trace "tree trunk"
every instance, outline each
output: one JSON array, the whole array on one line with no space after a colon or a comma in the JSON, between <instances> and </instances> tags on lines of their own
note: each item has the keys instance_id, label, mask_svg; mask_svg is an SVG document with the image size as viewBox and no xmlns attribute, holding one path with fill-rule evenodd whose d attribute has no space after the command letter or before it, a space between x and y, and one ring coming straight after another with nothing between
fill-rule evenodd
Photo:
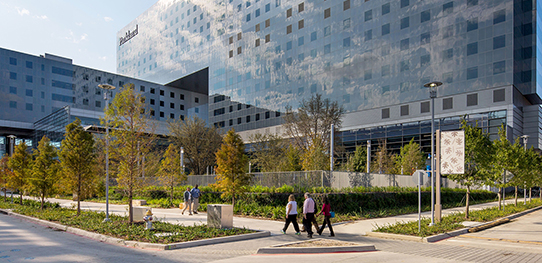
<instances>
[{"instance_id":1,"label":"tree trunk","mask_svg":"<svg viewBox=\"0 0 542 263\"><path fill-rule=\"evenodd\" d=\"M132 185L130 185L129 188L128 204L129 214L129 224L132 224L133 222L133 217L132 200Z\"/></svg>"},{"instance_id":2,"label":"tree trunk","mask_svg":"<svg viewBox=\"0 0 542 263\"><path fill-rule=\"evenodd\" d=\"M43 210L44 206L44 196L46 195L42 194L41 195L41 205L40 210Z\"/></svg>"},{"instance_id":3,"label":"tree trunk","mask_svg":"<svg viewBox=\"0 0 542 263\"><path fill-rule=\"evenodd\" d=\"M4 188L4 202L7 202L7 188Z\"/></svg>"},{"instance_id":4,"label":"tree trunk","mask_svg":"<svg viewBox=\"0 0 542 263\"><path fill-rule=\"evenodd\" d=\"M23 205L23 193L19 188L20 201L20 205Z\"/></svg>"},{"instance_id":5,"label":"tree trunk","mask_svg":"<svg viewBox=\"0 0 542 263\"><path fill-rule=\"evenodd\" d=\"M517 207L518 192L518 186L515 186L515 206Z\"/></svg>"},{"instance_id":6,"label":"tree trunk","mask_svg":"<svg viewBox=\"0 0 542 263\"><path fill-rule=\"evenodd\" d=\"M172 201L173 199L174 187L172 184L170 192L170 206L173 205L173 201Z\"/></svg>"},{"instance_id":7,"label":"tree trunk","mask_svg":"<svg viewBox=\"0 0 542 263\"><path fill-rule=\"evenodd\" d=\"M466 203L465 218L468 219L469 217L469 207L470 191L470 186L467 185L466 199Z\"/></svg>"},{"instance_id":8,"label":"tree trunk","mask_svg":"<svg viewBox=\"0 0 542 263\"><path fill-rule=\"evenodd\" d=\"M79 174L78 178L77 195L77 216L81 215L80 214L80 204L81 188L81 177Z\"/></svg>"},{"instance_id":9,"label":"tree trunk","mask_svg":"<svg viewBox=\"0 0 542 263\"><path fill-rule=\"evenodd\" d=\"M532 189L530 186L529 191L529 202L533 201L532 200Z\"/></svg>"},{"instance_id":10,"label":"tree trunk","mask_svg":"<svg viewBox=\"0 0 542 263\"><path fill-rule=\"evenodd\" d=\"M501 205L502 193L502 188L499 188L498 193L498 210L501 210L501 207L502 203Z\"/></svg>"}]
</instances>

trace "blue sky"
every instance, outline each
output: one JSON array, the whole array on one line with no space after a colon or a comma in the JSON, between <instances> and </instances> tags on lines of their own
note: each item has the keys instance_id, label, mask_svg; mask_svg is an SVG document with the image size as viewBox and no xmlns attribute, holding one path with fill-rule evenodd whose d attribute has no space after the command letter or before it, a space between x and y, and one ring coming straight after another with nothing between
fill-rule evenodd
<instances>
[{"instance_id":1,"label":"blue sky","mask_svg":"<svg viewBox=\"0 0 542 263\"><path fill-rule=\"evenodd\" d=\"M111 72L116 72L116 33L134 19L154 4L158 0L111 0L107 1L101 0L0 0L0 47L34 55L40 55L48 53L73 59L73 63L79 65Z\"/></svg>"}]
</instances>

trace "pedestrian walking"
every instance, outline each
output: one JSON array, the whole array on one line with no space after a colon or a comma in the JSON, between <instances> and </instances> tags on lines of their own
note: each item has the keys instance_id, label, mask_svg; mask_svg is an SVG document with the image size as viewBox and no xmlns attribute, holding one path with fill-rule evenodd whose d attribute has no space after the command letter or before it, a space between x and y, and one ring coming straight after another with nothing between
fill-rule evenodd
<instances>
[{"instance_id":1,"label":"pedestrian walking","mask_svg":"<svg viewBox=\"0 0 542 263\"><path fill-rule=\"evenodd\" d=\"M305 199L303 207L303 224L305 228L307 231L307 236L308 238L312 238L313 233L311 223L314 218L315 205L315 201L311 198L309 193L307 191L304 195Z\"/></svg>"},{"instance_id":2,"label":"pedestrian walking","mask_svg":"<svg viewBox=\"0 0 542 263\"><path fill-rule=\"evenodd\" d=\"M197 212L198 206L199 208L199 203L200 191L198 188L198 184L196 184L194 188L191 190L192 206L192 210L193 214L198 214Z\"/></svg>"},{"instance_id":3,"label":"pedestrian walking","mask_svg":"<svg viewBox=\"0 0 542 263\"><path fill-rule=\"evenodd\" d=\"M182 212L182 215L184 215L184 213L188 208L189 214L190 215L192 215L191 202L191 196L190 187L187 187L187 189L184 193L183 195L184 199L185 206Z\"/></svg>"},{"instance_id":4,"label":"pedestrian walking","mask_svg":"<svg viewBox=\"0 0 542 263\"><path fill-rule=\"evenodd\" d=\"M284 235L291 222L292 223L296 232L296 235L300 235L299 226L297 222L297 203L293 194L291 194L288 199L289 201L286 207L286 218L285 225L281 231Z\"/></svg>"},{"instance_id":5,"label":"pedestrian walking","mask_svg":"<svg viewBox=\"0 0 542 263\"><path fill-rule=\"evenodd\" d=\"M330 220L331 216L331 212L330 214L331 209L330 205L329 200L326 195L323 198L323 202L322 209L316 216L317 218L320 214L324 214L324 219L321 227L318 231L318 235L322 235L322 233L325 228L326 224L328 225L330 232L330 237L336 236L334 234L334 233Z\"/></svg>"}]
</instances>

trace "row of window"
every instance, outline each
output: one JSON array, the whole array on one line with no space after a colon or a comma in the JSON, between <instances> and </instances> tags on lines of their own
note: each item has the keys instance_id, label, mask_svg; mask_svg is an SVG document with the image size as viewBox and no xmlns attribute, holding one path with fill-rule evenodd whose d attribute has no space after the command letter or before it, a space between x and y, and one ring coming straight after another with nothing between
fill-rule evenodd
<instances>
[{"instance_id":1,"label":"row of window","mask_svg":"<svg viewBox=\"0 0 542 263\"><path fill-rule=\"evenodd\" d=\"M505 101L505 89L493 90L493 103L501 102ZM468 94L467 95L466 107L474 106L478 105L478 93ZM442 98L442 110L449 110L453 109L453 97L448 98ZM420 102L420 113L430 113L430 101ZM406 116L410 115L409 109L409 105L401 105L400 108L400 116ZM390 108L385 108L381 110L381 118L386 119L390 118Z\"/></svg>"},{"instance_id":2,"label":"row of window","mask_svg":"<svg viewBox=\"0 0 542 263\"><path fill-rule=\"evenodd\" d=\"M237 126L243 123L243 119L245 119L245 123L250 123L252 119L252 115L248 115L244 117L245 118L241 117L237 118L236 122ZM265 111L265 116L262 116L262 114L258 113L254 115L254 121L258 121L262 119L260 118L263 117L268 120L271 116L271 112L267 111L266 113ZM222 121L214 123L214 127L221 128L225 127L225 121ZM234 119L229 119L228 123L230 127L234 125ZM275 117L280 117L280 112L275 112Z\"/></svg>"}]
</instances>

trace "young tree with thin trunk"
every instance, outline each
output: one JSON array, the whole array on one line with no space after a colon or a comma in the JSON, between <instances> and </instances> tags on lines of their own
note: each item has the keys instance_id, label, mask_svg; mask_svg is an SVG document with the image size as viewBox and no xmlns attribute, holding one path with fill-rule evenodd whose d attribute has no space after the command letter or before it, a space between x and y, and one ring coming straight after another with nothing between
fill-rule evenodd
<instances>
[{"instance_id":1,"label":"young tree with thin trunk","mask_svg":"<svg viewBox=\"0 0 542 263\"><path fill-rule=\"evenodd\" d=\"M486 181L488 176L491 162L493 155L493 146L488 134L483 132L477 125L469 125L463 118L462 123L462 128L465 133L465 174L451 174L447 175L448 178L457 182L467 187L466 198L465 217L469 218L469 204L471 187L479 185Z\"/></svg>"},{"instance_id":2,"label":"young tree with thin trunk","mask_svg":"<svg viewBox=\"0 0 542 263\"><path fill-rule=\"evenodd\" d=\"M323 144L320 140L316 138L311 146L305 150L301 156L302 166L304 171L323 170L327 170L330 166L329 162L329 158L324 149Z\"/></svg>"},{"instance_id":3,"label":"young tree with thin trunk","mask_svg":"<svg viewBox=\"0 0 542 263\"><path fill-rule=\"evenodd\" d=\"M185 154L186 165L192 174L200 175L206 172L207 167L215 165L215 152L219 149L222 142L222 137L215 127L207 125L204 120L203 120L195 116L184 121L178 120L169 123L170 140L179 148L183 147Z\"/></svg>"},{"instance_id":4,"label":"young tree with thin trunk","mask_svg":"<svg viewBox=\"0 0 542 263\"><path fill-rule=\"evenodd\" d=\"M77 117L75 121L66 126L66 130L65 137L61 144L61 151L59 152L64 180L66 182L66 186L71 189L72 193L75 193L77 201L77 216L80 216L80 202L85 192L91 192L95 181L96 173L94 173L93 168L96 162L95 145L93 135L83 130L80 120Z\"/></svg>"},{"instance_id":5,"label":"young tree with thin trunk","mask_svg":"<svg viewBox=\"0 0 542 263\"><path fill-rule=\"evenodd\" d=\"M32 156L28 153L27 149L27 145L25 143L21 143L16 146L13 155L9 159L8 166L13 172L8 179L8 185L13 189L18 189L19 193L20 200L20 204L22 205L23 193L26 189L28 185L27 181L31 175L32 165Z\"/></svg>"},{"instance_id":6,"label":"young tree with thin trunk","mask_svg":"<svg viewBox=\"0 0 542 263\"><path fill-rule=\"evenodd\" d=\"M56 149L51 144L49 139L44 136L40 141L37 148L34 152L35 157L32 168L32 174L28 180L30 192L39 197L41 202L41 211L44 207L44 199L54 193L56 185L58 184L60 179L59 173L60 163L56 160L57 154Z\"/></svg>"},{"instance_id":7,"label":"young tree with thin trunk","mask_svg":"<svg viewBox=\"0 0 542 263\"><path fill-rule=\"evenodd\" d=\"M349 172L366 172L367 156L367 147L364 147L360 145L358 147L357 145L355 152L348 157L347 165L346 165Z\"/></svg>"},{"instance_id":8,"label":"young tree with thin trunk","mask_svg":"<svg viewBox=\"0 0 542 263\"><path fill-rule=\"evenodd\" d=\"M273 134L265 134L257 133L250 136L249 140L251 141L253 149L252 154L251 162L258 167L261 172L275 172L280 171L281 167L279 164L283 161L286 155L286 151L285 142L281 137Z\"/></svg>"},{"instance_id":9,"label":"young tree with thin trunk","mask_svg":"<svg viewBox=\"0 0 542 263\"><path fill-rule=\"evenodd\" d=\"M503 198L503 191L506 187L510 185L510 181L506 181L506 174L510 171L517 169L518 163L518 159L517 152L514 150L512 145L509 141L506 136L506 132L503 125L499 130L499 139L493 141L493 146L495 150L492 162L492 168L487 181L486 180L486 184L499 188L498 197L499 202L498 209L501 209L501 201Z\"/></svg>"},{"instance_id":10,"label":"young tree with thin trunk","mask_svg":"<svg viewBox=\"0 0 542 263\"><path fill-rule=\"evenodd\" d=\"M397 170L402 170L402 174L411 174L417 169L422 168L425 163L425 159L421 150L419 144L415 143L413 138L409 143L401 148L399 156L396 160L396 164Z\"/></svg>"},{"instance_id":11,"label":"young tree with thin trunk","mask_svg":"<svg viewBox=\"0 0 542 263\"><path fill-rule=\"evenodd\" d=\"M7 154L0 159L0 183L1 187L0 188L4 193L4 201L7 201L7 197L8 179L9 178L13 175L11 170L8 166L8 164L9 158Z\"/></svg>"},{"instance_id":12,"label":"young tree with thin trunk","mask_svg":"<svg viewBox=\"0 0 542 263\"><path fill-rule=\"evenodd\" d=\"M395 160L395 156L388 151L387 149L387 145L386 140L383 140L379 142L379 144L378 149L375 155L375 157L372 163L372 171L381 174L389 174L393 173L395 168L394 166Z\"/></svg>"},{"instance_id":13,"label":"young tree with thin trunk","mask_svg":"<svg viewBox=\"0 0 542 263\"><path fill-rule=\"evenodd\" d=\"M170 207L173 203L174 187L180 184L180 182L187 179L185 173L181 171L180 164L180 157L179 152L176 147L172 144L170 144L164 154L160 166L158 173L158 178L163 185L168 189L170 198Z\"/></svg>"},{"instance_id":14,"label":"young tree with thin trunk","mask_svg":"<svg viewBox=\"0 0 542 263\"><path fill-rule=\"evenodd\" d=\"M252 177L250 174L247 174L248 158L245 153L245 146L240 136L232 129L230 129L224 138L220 150L216 152L217 167L216 186L223 192L223 196L231 196L233 205L235 205L235 200L236 196L244 192L246 188L249 184Z\"/></svg>"},{"instance_id":15,"label":"young tree with thin trunk","mask_svg":"<svg viewBox=\"0 0 542 263\"><path fill-rule=\"evenodd\" d=\"M151 122L148 115L150 111L146 110L142 96L134 91L134 84L126 84L116 95L106 113L106 118L110 121L111 129L110 133L111 137L110 144L111 158L116 161L118 169L117 174L117 180L121 188L124 189L128 196L129 224L133 222L132 200L134 191L138 189L143 185L144 181L142 177L143 171L143 158L150 150L154 142L154 126Z\"/></svg>"}]
</instances>

